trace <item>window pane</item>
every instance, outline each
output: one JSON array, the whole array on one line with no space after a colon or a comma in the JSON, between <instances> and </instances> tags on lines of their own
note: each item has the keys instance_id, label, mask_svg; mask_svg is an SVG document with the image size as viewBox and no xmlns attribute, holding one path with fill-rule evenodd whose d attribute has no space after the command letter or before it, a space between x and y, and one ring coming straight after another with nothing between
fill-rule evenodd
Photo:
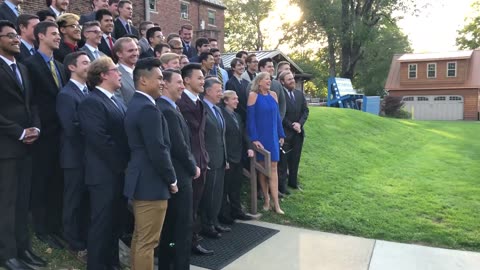
<instances>
[{"instance_id":1,"label":"window pane","mask_svg":"<svg viewBox=\"0 0 480 270\"><path fill-rule=\"evenodd\" d=\"M216 13L214 11L210 11L209 9L208 14L208 24L213 25L215 25L215 17Z\"/></svg>"},{"instance_id":2,"label":"window pane","mask_svg":"<svg viewBox=\"0 0 480 270\"><path fill-rule=\"evenodd\" d=\"M181 19L188 19L189 17L189 10L188 12L189 5L185 3L181 3L180 11Z\"/></svg>"},{"instance_id":3,"label":"window pane","mask_svg":"<svg viewBox=\"0 0 480 270\"><path fill-rule=\"evenodd\" d=\"M150 10L156 10L156 0L149 0L149 6Z\"/></svg>"}]
</instances>

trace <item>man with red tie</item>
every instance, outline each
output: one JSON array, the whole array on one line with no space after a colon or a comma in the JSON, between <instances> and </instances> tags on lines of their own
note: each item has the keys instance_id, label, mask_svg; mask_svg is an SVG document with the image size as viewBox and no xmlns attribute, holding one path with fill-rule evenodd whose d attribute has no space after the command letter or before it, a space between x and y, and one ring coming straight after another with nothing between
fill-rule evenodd
<instances>
[{"instance_id":1,"label":"man with red tie","mask_svg":"<svg viewBox=\"0 0 480 270\"><path fill-rule=\"evenodd\" d=\"M96 12L96 20L100 22L100 28L103 33L100 45L98 46L99 50L109 57L113 58L113 47L116 39L112 37L112 33L114 28L113 17L112 13L106 9L101 9Z\"/></svg>"}]
</instances>

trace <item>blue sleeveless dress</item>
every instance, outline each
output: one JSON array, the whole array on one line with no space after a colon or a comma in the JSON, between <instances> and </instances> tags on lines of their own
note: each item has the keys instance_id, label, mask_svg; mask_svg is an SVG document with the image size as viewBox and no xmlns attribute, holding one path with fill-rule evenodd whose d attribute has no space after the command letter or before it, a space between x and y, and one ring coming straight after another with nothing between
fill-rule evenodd
<instances>
[{"instance_id":1,"label":"blue sleeveless dress","mask_svg":"<svg viewBox=\"0 0 480 270\"><path fill-rule=\"evenodd\" d=\"M255 103L247 108L247 130L251 141L260 141L266 150L271 153L271 161L278 162L280 158L279 151L280 151L279 138L285 138L285 134L282 125L277 102L275 100L269 93L266 96L259 93ZM263 155L258 155L258 160L262 160L264 159Z\"/></svg>"}]
</instances>

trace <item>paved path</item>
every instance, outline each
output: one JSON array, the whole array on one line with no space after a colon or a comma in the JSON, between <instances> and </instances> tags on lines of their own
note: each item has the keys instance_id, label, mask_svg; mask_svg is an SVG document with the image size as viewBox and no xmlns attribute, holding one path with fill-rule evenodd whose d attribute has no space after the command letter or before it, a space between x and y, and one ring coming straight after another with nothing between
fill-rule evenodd
<instances>
[{"instance_id":1,"label":"paved path","mask_svg":"<svg viewBox=\"0 0 480 270\"><path fill-rule=\"evenodd\" d=\"M480 270L480 253L427 247L415 245L403 244L357 237L340 235L256 221L252 221L251 224L277 229L279 232L223 269L228 270L342 270ZM191 270L204 270L204 268L192 266Z\"/></svg>"}]
</instances>

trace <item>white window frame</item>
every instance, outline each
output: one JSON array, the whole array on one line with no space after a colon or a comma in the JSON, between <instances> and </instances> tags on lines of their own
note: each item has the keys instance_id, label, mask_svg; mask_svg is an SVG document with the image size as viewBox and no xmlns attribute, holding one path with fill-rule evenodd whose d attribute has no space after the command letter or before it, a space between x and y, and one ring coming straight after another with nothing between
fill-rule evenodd
<instances>
[{"instance_id":1,"label":"white window frame","mask_svg":"<svg viewBox=\"0 0 480 270\"><path fill-rule=\"evenodd\" d=\"M418 64L408 64L408 78L411 79L417 79L418 75ZM411 66L415 66L415 77L411 77L410 74L411 70L410 72L410 68Z\"/></svg>"},{"instance_id":2,"label":"white window frame","mask_svg":"<svg viewBox=\"0 0 480 270\"><path fill-rule=\"evenodd\" d=\"M454 62L447 62L446 65L446 77L448 78L452 78L457 77L457 68L458 66L456 61L452 61ZM449 65L450 64L455 64L455 70L454 68L455 75L453 76L449 76L449 70L450 72Z\"/></svg>"},{"instance_id":3,"label":"white window frame","mask_svg":"<svg viewBox=\"0 0 480 270\"><path fill-rule=\"evenodd\" d=\"M427 78L436 78L437 70L437 64L435 63L427 63ZM434 76L430 76L429 73L430 69L429 71L429 66L432 65L434 66Z\"/></svg>"},{"instance_id":4,"label":"white window frame","mask_svg":"<svg viewBox=\"0 0 480 270\"><path fill-rule=\"evenodd\" d=\"M210 26L216 27L216 21L217 23L216 16L216 10L212 9L207 9L207 24ZM210 24L210 12L213 12L214 14L214 24Z\"/></svg>"},{"instance_id":5,"label":"white window frame","mask_svg":"<svg viewBox=\"0 0 480 270\"><path fill-rule=\"evenodd\" d=\"M186 1L180 1L180 19L185 20L190 20L190 3ZM187 8L186 17L183 16L182 9L182 5L185 5Z\"/></svg>"},{"instance_id":6,"label":"white window frame","mask_svg":"<svg viewBox=\"0 0 480 270\"><path fill-rule=\"evenodd\" d=\"M157 10L157 0L148 0L149 10L152 12L156 12ZM150 3L151 2L153 1L154 3L154 9L151 8Z\"/></svg>"}]
</instances>

